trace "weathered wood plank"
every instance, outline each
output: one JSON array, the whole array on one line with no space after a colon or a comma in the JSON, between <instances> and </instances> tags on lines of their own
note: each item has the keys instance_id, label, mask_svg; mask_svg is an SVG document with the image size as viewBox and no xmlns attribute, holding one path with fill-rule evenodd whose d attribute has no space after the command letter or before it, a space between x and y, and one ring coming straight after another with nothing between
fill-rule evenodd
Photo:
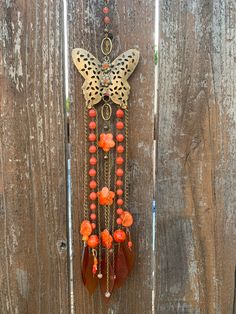
<instances>
[{"instance_id":1,"label":"weathered wood plank","mask_svg":"<svg viewBox=\"0 0 236 314\"><path fill-rule=\"evenodd\" d=\"M63 84L62 21L62 3L58 1L37 0L32 2L23 0L9 1L1 1L0 8L0 27L1 31L0 62L0 82L1 116L0 133L1 137L0 156L0 224L1 228L0 239L1 243L0 258L0 309L1 313L69 313L68 298L67 259L66 244L66 187L65 164L65 148Z\"/></svg>"},{"instance_id":2,"label":"weathered wood plank","mask_svg":"<svg viewBox=\"0 0 236 314\"><path fill-rule=\"evenodd\" d=\"M131 180L130 197L130 207L135 217L135 224L131 231L137 255L136 267L122 290L115 293L109 305L105 306L99 292L94 297L90 298L82 283L80 273L81 239L78 233L83 210L82 206L83 174L83 121L82 108L85 104L81 89L83 80L71 62L71 97L72 101L71 124L71 133L72 155L71 159L72 171L73 218L74 236L74 261L75 313L146 313L152 313L152 273L151 269L152 239L152 193L153 189L152 170L153 131L154 71L154 53L153 48L154 38L153 34L154 26L154 1L142 1L134 0L128 1L111 1L112 22L112 29L114 36L114 50L112 54L112 59L120 53L130 48L137 48L141 53L141 60L135 72L130 79L131 91L130 102L130 163L129 167ZM103 33L101 1L70 1L69 8L70 51L77 46L90 51L97 57L101 59L100 43Z\"/></svg>"},{"instance_id":3,"label":"weathered wood plank","mask_svg":"<svg viewBox=\"0 0 236 314\"><path fill-rule=\"evenodd\" d=\"M236 102L235 98L236 70L235 64L236 34L235 18L236 14L236 5L234 1L176 1L168 1L162 0L160 4L160 33L158 119L157 190L157 286L156 309L158 313L235 313L235 295L236 235L235 225L236 217L235 188L236 178L235 145L236 141Z\"/></svg>"}]
</instances>

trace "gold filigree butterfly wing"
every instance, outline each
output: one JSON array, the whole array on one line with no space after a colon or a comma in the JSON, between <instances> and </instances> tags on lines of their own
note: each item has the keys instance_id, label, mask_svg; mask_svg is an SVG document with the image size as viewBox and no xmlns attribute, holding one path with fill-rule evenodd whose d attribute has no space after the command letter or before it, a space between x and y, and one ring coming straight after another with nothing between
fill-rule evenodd
<instances>
[{"instance_id":1,"label":"gold filigree butterfly wing","mask_svg":"<svg viewBox=\"0 0 236 314\"><path fill-rule=\"evenodd\" d=\"M100 102L102 97L100 92L101 70L101 64L92 54L85 50L81 48L75 48L72 52L72 58L75 65L79 72L85 80L82 86L83 93L86 101L86 106L89 108Z\"/></svg>"},{"instance_id":2,"label":"gold filigree butterfly wing","mask_svg":"<svg viewBox=\"0 0 236 314\"><path fill-rule=\"evenodd\" d=\"M112 62L111 69L111 84L109 87L110 97L114 103L120 105L124 109L126 109L128 104L127 103L130 91L130 86L127 80L133 72L138 64L140 53L135 49L130 49L119 56Z\"/></svg>"}]
</instances>

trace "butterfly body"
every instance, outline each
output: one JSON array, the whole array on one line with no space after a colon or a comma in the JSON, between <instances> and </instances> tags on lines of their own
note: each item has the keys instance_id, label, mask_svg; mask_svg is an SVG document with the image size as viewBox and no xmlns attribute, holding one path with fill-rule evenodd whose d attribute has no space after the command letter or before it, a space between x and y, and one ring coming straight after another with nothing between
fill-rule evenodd
<instances>
[{"instance_id":1,"label":"butterfly body","mask_svg":"<svg viewBox=\"0 0 236 314\"><path fill-rule=\"evenodd\" d=\"M136 49L131 49L125 52L118 57L111 63L105 61L102 63L89 52L81 48L75 48L72 52L72 58L75 65L79 72L84 78L85 80L82 87L83 92L86 102L86 106L90 108L97 104L102 100L104 96L108 96L115 104L120 105L124 109L126 109L130 90L130 87L127 80L137 66L139 59L139 53Z\"/></svg>"}]
</instances>

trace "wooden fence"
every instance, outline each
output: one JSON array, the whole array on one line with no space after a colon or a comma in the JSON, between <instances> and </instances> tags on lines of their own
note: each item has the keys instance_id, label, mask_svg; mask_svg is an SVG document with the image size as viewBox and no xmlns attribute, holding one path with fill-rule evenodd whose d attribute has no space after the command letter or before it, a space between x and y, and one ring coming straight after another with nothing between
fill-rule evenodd
<instances>
[{"instance_id":1,"label":"wooden fence","mask_svg":"<svg viewBox=\"0 0 236 314\"><path fill-rule=\"evenodd\" d=\"M182 313L227 314L236 313L236 226L236 97L236 2L231 0L160 0L160 30L158 76L158 110L155 120L154 111L155 76L154 49L155 0L111 1L114 39L113 57L130 48L138 48L141 53L140 64L130 80L132 88L130 100L130 140L131 144L129 169L131 179L130 204L136 222L133 232L133 240L136 244L136 266L123 290L117 292L107 307L97 292L91 299L83 286L80 277L80 238L78 231L81 218L83 161L82 157L83 137L81 108L85 105L81 90L82 79L69 59L70 138L71 148L71 177L73 244L73 291L70 291L67 215L67 134L64 85L65 74L64 67L63 2L56 0L1 0L0 5L0 111L1 115L0 132L0 242L0 314L65 314L69 313L92 314L147 314L152 313L169 314ZM69 51L76 47L82 47L101 57L98 44L101 39L101 0L68 0L68 19ZM152 244L152 202L154 192L157 205L156 214L156 246L154 255ZM154 161L152 157L156 141L156 181L153 180ZM71 303L71 293L75 299Z\"/></svg>"}]
</instances>

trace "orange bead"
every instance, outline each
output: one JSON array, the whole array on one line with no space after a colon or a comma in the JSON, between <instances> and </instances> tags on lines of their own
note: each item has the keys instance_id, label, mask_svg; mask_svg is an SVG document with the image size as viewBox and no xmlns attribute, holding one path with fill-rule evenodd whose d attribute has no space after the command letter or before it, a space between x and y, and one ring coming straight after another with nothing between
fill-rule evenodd
<instances>
[{"instance_id":1,"label":"orange bead","mask_svg":"<svg viewBox=\"0 0 236 314\"><path fill-rule=\"evenodd\" d=\"M118 134L117 134L116 138L118 142L122 142L124 139L124 135L120 133Z\"/></svg>"},{"instance_id":2,"label":"orange bead","mask_svg":"<svg viewBox=\"0 0 236 314\"><path fill-rule=\"evenodd\" d=\"M117 212L118 215L121 215L123 212L122 208L118 208L116 212Z\"/></svg>"},{"instance_id":3,"label":"orange bead","mask_svg":"<svg viewBox=\"0 0 236 314\"><path fill-rule=\"evenodd\" d=\"M89 123L89 128L91 129L95 129L96 127L96 122L92 121Z\"/></svg>"},{"instance_id":4,"label":"orange bead","mask_svg":"<svg viewBox=\"0 0 236 314\"><path fill-rule=\"evenodd\" d=\"M96 216L97 218L96 214L92 213L90 216L91 220L96 220Z\"/></svg>"},{"instance_id":5,"label":"orange bead","mask_svg":"<svg viewBox=\"0 0 236 314\"><path fill-rule=\"evenodd\" d=\"M124 111L120 109L119 108L116 112L116 116L119 118L125 117L124 116Z\"/></svg>"},{"instance_id":6,"label":"orange bead","mask_svg":"<svg viewBox=\"0 0 236 314\"><path fill-rule=\"evenodd\" d=\"M89 134L89 138L88 136L89 141L90 141L92 142L96 140L96 135L93 133Z\"/></svg>"},{"instance_id":7,"label":"orange bead","mask_svg":"<svg viewBox=\"0 0 236 314\"><path fill-rule=\"evenodd\" d=\"M121 215L122 220L122 224L123 226L128 228L129 227L133 224L133 218L130 212L126 211L124 211Z\"/></svg>"},{"instance_id":8,"label":"orange bead","mask_svg":"<svg viewBox=\"0 0 236 314\"><path fill-rule=\"evenodd\" d=\"M90 109L89 112L89 117L93 118L96 117L96 111L94 109Z\"/></svg>"},{"instance_id":9,"label":"orange bead","mask_svg":"<svg viewBox=\"0 0 236 314\"><path fill-rule=\"evenodd\" d=\"M96 153L97 149L95 145L91 145L89 148L89 152L92 153Z\"/></svg>"},{"instance_id":10,"label":"orange bead","mask_svg":"<svg viewBox=\"0 0 236 314\"><path fill-rule=\"evenodd\" d=\"M118 196L122 196L123 194L123 190L122 189L118 189L116 193L117 193Z\"/></svg>"},{"instance_id":11,"label":"orange bead","mask_svg":"<svg viewBox=\"0 0 236 314\"><path fill-rule=\"evenodd\" d=\"M92 203L91 205L90 203L90 208L92 211L96 210L97 207L96 204Z\"/></svg>"},{"instance_id":12,"label":"orange bead","mask_svg":"<svg viewBox=\"0 0 236 314\"><path fill-rule=\"evenodd\" d=\"M116 159L116 163L119 165L123 164L124 160L122 157L117 157Z\"/></svg>"},{"instance_id":13,"label":"orange bead","mask_svg":"<svg viewBox=\"0 0 236 314\"><path fill-rule=\"evenodd\" d=\"M98 195L94 192L91 192L89 196L90 200L94 200L92 201L96 200L97 196Z\"/></svg>"},{"instance_id":14,"label":"orange bead","mask_svg":"<svg viewBox=\"0 0 236 314\"><path fill-rule=\"evenodd\" d=\"M120 121L119 120L116 124L116 127L118 130L122 130L124 127L124 123Z\"/></svg>"},{"instance_id":15,"label":"orange bead","mask_svg":"<svg viewBox=\"0 0 236 314\"><path fill-rule=\"evenodd\" d=\"M95 189L97 186L97 184L95 180L91 180L93 181L90 181L89 186L91 189Z\"/></svg>"},{"instance_id":16,"label":"orange bead","mask_svg":"<svg viewBox=\"0 0 236 314\"><path fill-rule=\"evenodd\" d=\"M117 146L117 149L116 149L118 153L123 153L124 151L124 147L121 145Z\"/></svg>"},{"instance_id":17,"label":"orange bead","mask_svg":"<svg viewBox=\"0 0 236 314\"><path fill-rule=\"evenodd\" d=\"M95 248L97 247L99 243L99 239L97 235L91 235L89 238L87 243L90 248Z\"/></svg>"},{"instance_id":18,"label":"orange bead","mask_svg":"<svg viewBox=\"0 0 236 314\"><path fill-rule=\"evenodd\" d=\"M126 235L124 231L120 229L119 229L115 231L114 234L114 240L119 243L122 242L124 242L126 238Z\"/></svg>"},{"instance_id":19,"label":"orange bead","mask_svg":"<svg viewBox=\"0 0 236 314\"><path fill-rule=\"evenodd\" d=\"M119 179L116 181L116 185L119 187L123 185L123 181Z\"/></svg>"},{"instance_id":20,"label":"orange bead","mask_svg":"<svg viewBox=\"0 0 236 314\"><path fill-rule=\"evenodd\" d=\"M93 231L95 228L96 230L96 224L94 223L91 224L92 226Z\"/></svg>"},{"instance_id":21,"label":"orange bead","mask_svg":"<svg viewBox=\"0 0 236 314\"><path fill-rule=\"evenodd\" d=\"M124 202L122 199L118 199L117 201L117 205L120 206L122 206Z\"/></svg>"},{"instance_id":22,"label":"orange bead","mask_svg":"<svg viewBox=\"0 0 236 314\"><path fill-rule=\"evenodd\" d=\"M110 13L109 12L109 8L108 7L104 7L103 9L103 13L106 14Z\"/></svg>"},{"instance_id":23,"label":"orange bead","mask_svg":"<svg viewBox=\"0 0 236 314\"><path fill-rule=\"evenodd\" d=\"M130 240L128 243L128 247L130 248L134 245L133 244Z\"/></svg>"},{"instance_id":24,"label":"orange bead","mask_svg":"<svg viewBox=\"0 0 236 314\"><path fill-rule=\"evenodd\" d=\"M122 224L122 219L121 218L117 218L116 221L118 225Z\"/></svg>"},{"instance_id":25,"label":"orange bead","mask_svg":"<svg viewBox=\"0 0 236 314\"><path fill-rule=\"evenodd\" d=\"M123 176L124 172L123 169L119 168L116 170L116 175L119 177Z\"/></svg>"},{"instance_id":26,"label":"orange bead","mask_svg":"<svg viewBox=\"0 0 236 314\"><path fill-rule=\"evenodd\" d=\"M96 165L97 163L97 159L95 157L91 157L89 161L90 165Z\"/></svg>"},{"instance_id":27,"label":"orange bead","mask_svg":"<svg viewBox=\"0 0 236 314\"><path fill-rule=\"evenodd\" d=\"M109 25L111 21L109 17L107 15L104 19L104 23L107 25L108 23Z\"/></svg>"},{"instance_id":28,"label":"orange bead","mask_svg":"<svg viewBox=\"0 0 236 314\"><path fill-rule=\"evenodd\" d=\"M80 233L83 237L82 239L83 241L87 241L88 239L88 235L89 237L92 232L92 227L90 221L86 220L84 220L81 224L80 229Z\"/></svg>"},{"instance_id":29,"label":"orange bead","mask_svg":"<svg viewBox=\"0 0 236 314\"><path fill-rule=\"evenodd\" d=\"M96 176L96 170L92 168L92 169L89 170L89 176L92 177Z\"/></svg>"}]
</instances>

